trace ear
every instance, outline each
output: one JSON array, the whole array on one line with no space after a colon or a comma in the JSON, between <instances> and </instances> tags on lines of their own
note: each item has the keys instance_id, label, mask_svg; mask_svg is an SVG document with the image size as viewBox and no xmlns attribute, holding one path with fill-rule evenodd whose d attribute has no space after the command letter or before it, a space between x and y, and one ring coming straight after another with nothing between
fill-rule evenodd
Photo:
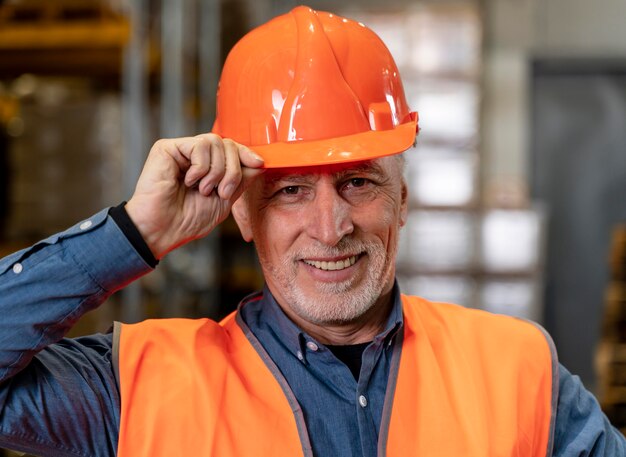
<instances>
[{"instance_id":1,"label":"ear","mask_svg":"<svg viewBox=\"0 0 626 457\"><path fill-rule=\"evenodd\" d=\"M236 200L231 209L234 218L238 226L243 238L247 243L253 240L252 232L249 213L247 204L244 197L240 197L240 198Z\"/></svg>"},{"instance_id":2,"label":"ear","mask_svg":"<svg viewBox=\"0 0 626 457\"><path fill-rule=\"evenodd\" d=\"M400 218L400 226L402 227L406 224L408 215L408 187L406 182L404 178L402 178L401 185L401 195Z\"/></svg>"}]
</instances>

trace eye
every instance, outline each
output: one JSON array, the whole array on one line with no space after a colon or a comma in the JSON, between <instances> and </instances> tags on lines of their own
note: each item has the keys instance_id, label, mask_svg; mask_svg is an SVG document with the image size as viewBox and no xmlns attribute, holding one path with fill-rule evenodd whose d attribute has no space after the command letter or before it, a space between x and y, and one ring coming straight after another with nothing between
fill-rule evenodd
<instances>
[{"instance_id":1,"label":"eye","mask_svg":"<svg viewBox=\"0 0 626 457\"><path fill-rule=\"evenodd\" d=\"M378 182L368 176L355 176L346 178L341 187L341 193L346 200L354 204L358 204L375 198L378 192L379 184Z\"/></svg>"},{"instance_id":2,"label":"eye","mask_svg":"<svg viewBox=\"0 0 626 457\"><path fill-rule=\"evenodd\" d=\"M283 183L277 185L277 188L272 197L275 202L288 203L295 203L303 201L311 195L311 190L307 184L302 185L300 184Z\"/></svg>"},{"instance_id":3,"label":"eye","mask_svg":"<svg viewBox=\"0 0 626 457\"><path fill-rule=\"evenodd\" d=\"M283 194L290 195L296 195L299 193L300 187L298 186L288 186L283 188L282 187L281 191Z\"/></svg>"},{"instance_id":4,"label":"eye","mask_svg":"<svg viewBox=\"0 0 626 457\"><path fill-rule=\"evenodd\" d=\"M350 178L349 184L353 187L363 187L366 183L367 180L364 178L352 178L351 180Z\"/></svg>"},{"instance_id":5,"label":"eye","mask_svg":"<svg viewBox=\"0 0 626 457\"><path fill-rule=\"evenodd\" d=\"M346 180L343 185L343 189L347 191L352 190L357 190L357 189L361 190L365 188L369 188L372 182L368 179L364 177L353 177Z\"/></svg>"}]
</instances>

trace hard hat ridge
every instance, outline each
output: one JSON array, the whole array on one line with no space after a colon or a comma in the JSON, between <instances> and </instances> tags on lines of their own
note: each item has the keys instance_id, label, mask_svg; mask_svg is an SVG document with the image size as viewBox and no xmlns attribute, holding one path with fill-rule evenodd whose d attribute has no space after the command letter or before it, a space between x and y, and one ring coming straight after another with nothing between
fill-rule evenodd
<instances>
[{"instance_id":1,"label":"hard hat ridge","mask_svg":"<svg viewBox=\"0 0 626 457\"><path fill-rule=\"evenodd\" d=\"M297 34L297 49L294 79L282 109L277 138L281 141L316 140L337 137L358 133L370 129L367 116L359 100L345 80L323 26L317 16L316 12L307 7L301 6L289 12L295 19ZM332 111L332 115L319 116L326 111ZM342 118L342 122L335 121Z\"/></svg>"},{"instance_id":2,"label":"hard hat ridge","mask_svg":"<svg viewBox=\"0 0 626 457\"><path fill-rule=\"evenodd\" d=\"M264 158L266 168L317 165L363 160L399 153L409 148L414 142L417 130L417 114L409 110L397 68L387 48L371 30L359 23L325 12L317 12L305 6L301 6L251 31L238 42L228 55L219 84L217 104L217 117L212 131L222 136L231 138L250 147Z\"/></svg>"}]
</instances>

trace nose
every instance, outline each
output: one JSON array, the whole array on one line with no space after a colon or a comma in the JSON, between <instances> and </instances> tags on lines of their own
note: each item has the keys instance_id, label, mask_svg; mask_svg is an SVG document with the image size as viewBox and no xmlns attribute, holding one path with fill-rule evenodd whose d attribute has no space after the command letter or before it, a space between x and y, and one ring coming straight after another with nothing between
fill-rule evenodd
<instances>
[{"instance_id":1,"label":"nose","mask_svg":"<svg viewBox=\"0 0 626 457\"><path fill-rule=\"evenodd\" d=\"M308 227L309 236L328 246L335 246L344 236L353 232L354 228L352 217L352 209L350 205L338 192L333 183L328 182L326 183L318 183L312 205Z\"/></svg>"}]
</instances>

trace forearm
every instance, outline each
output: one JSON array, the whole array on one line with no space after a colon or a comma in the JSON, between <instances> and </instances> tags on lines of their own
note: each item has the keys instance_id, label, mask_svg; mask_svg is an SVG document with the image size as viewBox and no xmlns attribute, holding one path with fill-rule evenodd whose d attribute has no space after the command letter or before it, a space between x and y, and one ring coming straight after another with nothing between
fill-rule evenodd
<instances>
[{"instance_id":1,"label":"forearm","mask_svg":"<svg viewBox=\"0 0 626 457\"><path fill-rule=\"evenodd\" d=\"M53 236L27 249L0 260L0 354L0 383L24 368L38 351L62 338L65 334L82 315L98 306L112 293L151 269L136 251L114 221L103 211L64 232Z\"/></svg>"}]
</instances>

